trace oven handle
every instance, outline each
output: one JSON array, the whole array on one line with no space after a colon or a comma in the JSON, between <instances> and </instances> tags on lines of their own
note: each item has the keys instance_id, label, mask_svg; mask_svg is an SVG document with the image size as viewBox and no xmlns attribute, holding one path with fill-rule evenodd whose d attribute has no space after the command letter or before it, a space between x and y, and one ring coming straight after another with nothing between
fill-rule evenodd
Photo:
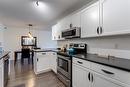
<instances>
[{"instance_id":1,"label":"oven handle","mask_svg":"<svg viewBox=\"0 0 130 87\"><path fill-rule=\"evenodd\" d=\"M65 60L70 61L71 61L69 57L65 57L57 55L59 56L57 57Z\"/></svg>"}]
</instances>

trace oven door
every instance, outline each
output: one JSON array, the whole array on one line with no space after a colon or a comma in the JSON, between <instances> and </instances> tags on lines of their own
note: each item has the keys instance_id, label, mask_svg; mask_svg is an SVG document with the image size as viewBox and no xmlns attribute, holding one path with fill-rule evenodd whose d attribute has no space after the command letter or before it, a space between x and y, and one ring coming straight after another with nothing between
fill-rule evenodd
<instances>
[{"instance_id":1,"label":"oven door","mask_svg":"<svg viewBox=\"0 0 130 87\"><path fill-rule=\"evenodd\" d=\"M63 75L65 76L69 79L71 79L71 58L69 57L62 56L58 55L58 63L57 61L58 65L57 63L58 67L57 71L58 69L58 73L59 72Z\"/></svg>"}]
</instances>

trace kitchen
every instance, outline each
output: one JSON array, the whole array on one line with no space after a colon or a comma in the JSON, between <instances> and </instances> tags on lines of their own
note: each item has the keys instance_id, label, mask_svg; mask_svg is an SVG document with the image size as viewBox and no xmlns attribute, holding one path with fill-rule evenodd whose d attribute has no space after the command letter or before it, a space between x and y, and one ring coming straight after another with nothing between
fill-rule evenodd
<instances>
[{"instance_id":1,"label":"kitchen","mask_svg":"<svg viewBox=\"0 0 130 87\"><path fill-rule=\"evenodd\" d=\"M63 86L70 87L130 87L130 70L129 66L130 58L130 45L129 47L130 42L129 38L130 30L130 19L129 15L130 13L128 9L130 8L130 1L126 0L84 0L78 1L75 5L76 1L77 0L72 0L70 5L68 0L68 3L63 1L63 2L58 1L63 4L65 3L69 4L68 7L72 7L71 6L73 2L73 6L73 8L68 10L68 13L63 13L56 22L51 24L49 30L40 30L42 29L37 30L38 26L34 26L40 21L30 22L34 25L30 28L28 28L28 25L23 27L19 27L17 26L21 26L14 20L12 20L16 22L14 23L8 22L11 20L6 20L1 18L1 21L6 25L2 25L0 35L1 46L2 50L7 51L6 55L10 54L10 57L4 58L3 53L1 57L2 61L0 70L2 71L0 77L5 78L3 71L3 67L5 66L4 59L10 59L9 74L8 87L65 87ZM28 68L28 63L22 66L27 69L26 73L22 74L23 78L16 78L20 76L15 76L13 72L13 68L19 69L19 61L22 56L18 55L18 60L16 65L10 63L14 61L14 52L20 49L21 45L21 36L26 35L28 32L37 37L37 47L40 47L42 49L34 49L33 63L32 66L33 66L32 71ZM29 78L29 74L33 76L27 80L23 80L24 74ZM39 1L34 1L38 7L40 2L45 2L42 0L37 0ZM24 22L22 26L29 23L24 18ZM49 19L53 15L45 15ZM4 83L5 79L1 79L0 83L2 83ZM20 64L21 71L18 70L18 73L22 72L22 67ZM12 24L13 27L7 27ZM1 87L7 87L2 84ZM4 12L1 7L0 11ZM48 0L52 3L55 3L50 0ZM16 23L17 27L13 26ZM53 78L54 82L50 79ZM1 3L5 3L3 0ZM30 70L33 74L30 74ZM16 20L21 23L23 22ZM23 1L19 3L24 3ZM21 14L18 15L22 17ZM40 11L42 10L37 10ZM4 15L7 16L9 15Z\"/></svg>"}]
</instances>

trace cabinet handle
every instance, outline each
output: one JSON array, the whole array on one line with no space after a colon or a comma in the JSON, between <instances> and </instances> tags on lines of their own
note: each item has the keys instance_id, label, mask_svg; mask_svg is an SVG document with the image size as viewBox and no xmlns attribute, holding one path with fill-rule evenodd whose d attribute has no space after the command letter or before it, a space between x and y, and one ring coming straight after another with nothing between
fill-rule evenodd
<instances>
[{"instance_id":1,"label":"cabinet handle","mask_svg":"<svg viewBox=\"0 0 130 87\"><path fill-rule=\"evenodd\" d=\"M99 34L99 27L97 27L97 34Z\"/></svg>"},{"instance_id":2,"label":"cabinet handle","mask_svg":"<svg viewBox=\"0 0 130 87\"><path fill-rule=\"evenodd\" d=\"M37 57L37 63L39 61Z\"/></svg>"},{"instance_id":3,"label":"cabinet handle","mask_svg":"<svg viewBox=\"0 0 130 87\"><path fill-rule=\"evenodd\" d=\"M77 61L79 64L83 64L83 62Z\"/></svg>"},{"instance_id":4,"label":"cabinet handle","mask_svg":"<svg viewBox=\"0 0 130 87\"><path fill-rule=\"evenodd\" d=\"M90 80L90 73L89 71L88 76L89 82Z\"/></svg>"},{"instance_id":5,"label":"cabinet handle","mask_svg":"<svg viewBox=\"0 0 130 87\"><path fill-rule=\"evenodd\" d=\"M57 64L58 63L58 59L56 59Z\"/></svg>"},{"instance_id":6,"label":"cabinet handle","mask_svg":"<svg viewBox=\"0 0 130 87\"><path fill-rule=\"evenodd\" d=\"M42 53L42 55L46 55L46 53Z\"/></svg>"},{"instance_id":7,"label":"cabinet handle","mask_svg":"<svg viewBox=\"0 0 130 87\"><path fill-rule=\"evenodd\" d=\"M60 40L60 35L58 37Z\"/></svg>"},{"instance_id":8,"label":"cabinet handle","mask_svg":"<svg viewBox=\"0 0 130 87\"><path fill-rule=\"evenodd\" d=\"M94 77L93 79L93 74L91 74L91 77L93 83Z\"/></svg>"},{"instance_id":9,"label":"cabinet handle","mask_svg":"<svg viewBox=\"0 0 130 87\"><path fill-rule=\"evenodd\" d=\"M72 22L70 25L70 28L74 27L73 26Z\"/></svg>"},{"instance_id":10,"label":"cabinet handle","mask_svg":"<svg viewBox=\"0 0 130 87\"><path fill-rule=\"evenodd\" d=\"M103 30L101 26L100 29L100 34L102 34Z\"/></svg>"},{"instance_id":11,"label":"cabinet handle","mask_svg":"<svg viewBox=\"0 0 130 87\"><path fill-rule=\"evenodd\" d=\"M101 69L104 73L108 74L112 74L113 75L115 73L102 69Z\"/></svg>"}]
</instances>

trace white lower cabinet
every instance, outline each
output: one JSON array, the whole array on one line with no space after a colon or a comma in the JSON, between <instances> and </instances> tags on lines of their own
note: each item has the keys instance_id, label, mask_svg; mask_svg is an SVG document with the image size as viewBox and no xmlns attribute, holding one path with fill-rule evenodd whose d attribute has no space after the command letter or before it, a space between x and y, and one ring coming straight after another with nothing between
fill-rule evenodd
<instances>
[{"instance_id":1,"label":"white lower cabinet","mask_svg":"<svg viewBox=\"0 0 130 87\"><path fill-rule=\"evenodd\" d=\"M4 87L4 82L3 81L4 77L2 76L4 76L3 71L3 60L1 58L0 63L0 87Z\"/></svg>"},{"instance_id":2,"label":"white lower cabinet","mask_svg":"<svg viewBox=\"0 0 130 87\"><path fill-rule=\"evenodd\" d=\"M54 52L37 52L36 54L35 52L34 63L34 70L36 74L38 74L48 71L53 70L56 74L57 70L56 66L57 64L56 60L57 58L57 54Z\"/></svg>"},{"instance_id":3,"label":"white lower cabinet","mask_svg":"<svg viewBox=\"0 0 130 87\"><path fill-rule=\"evenodd\" d=\"M49 64L50 61L49 60L48 53L44 52L46 53L40 53L42 54L38 53L37 54L37 66L36 64L37 68L37 72L41 72L49 69L50 62Z\"/></svg>"},{"instance_id":4,"label":"white lower cabinet","mask_svg":"<svg viewBox=\"0 0 130 87\"><path fill-rule=\"evenodd\" d=\"M90 82L88 78L89 72L87 69L82 68L82 67L75 64L73 64L73 71L72 69L73 73L72 72L73 77L72 80L73 78L73 87L90 87Z\"/></svg>"},{"instance_id":5,"label":"white lower cabinet","mask_svg":"<svg viewBox=\"0 0 130 87\"><path fill-rule=\"evenodd\" d=\"M53 52L50 52L50 66L52 70L56 73L57 73L57 53Z\"/></svg>"},{"instance_id":6,"label":"white lower cabinet","mask_svg":"<svg viewBox=\"0 0 130 87\"><path fill-rule=\"evenodd\" d=\"M94 74L93 72L92 76L93 80L92 78L92 87L126 87L124 86L119 85L121 84L115 83L114 82L109 80L110 79L104 78L104 75L103 77L97 74Z\"/></svg>"},{"instance_id":7,"label":"white lower cabinet","mask_svg":"<svg viewBox=\"0 0 130 87\"><path fill-rule=\"evenodd\" d=\"M94 66L94 64L93 63L88 61L87 62L83 62L87 60L82 60L77 58L73 58L73 61L72 66L73 64L72 71L72 83L73 87L130 87L130 85L122 82L123 81L119 81L121 80L117 78L111 78L114 77L119 77L119 75L121 79L121 75L123 79L123 76L122 74L120 75L117 73L111 74L113 73L105 73L108 75L105 75L101 73L99 73L97 69L99 68L94 69L93 67L95 67L98 65ZM91 66L89 68L86 66L85 65ZM104 69L108 70L107 68L107 67ZM103 66L105 65L100 65ZM130 72L129 74L128 77L130 74ZM114 67L113 69L115 69ZM108 72L110 71L106 71ZM89 64L86 64L87 63Z\"/></svg>"}]
</instances>

